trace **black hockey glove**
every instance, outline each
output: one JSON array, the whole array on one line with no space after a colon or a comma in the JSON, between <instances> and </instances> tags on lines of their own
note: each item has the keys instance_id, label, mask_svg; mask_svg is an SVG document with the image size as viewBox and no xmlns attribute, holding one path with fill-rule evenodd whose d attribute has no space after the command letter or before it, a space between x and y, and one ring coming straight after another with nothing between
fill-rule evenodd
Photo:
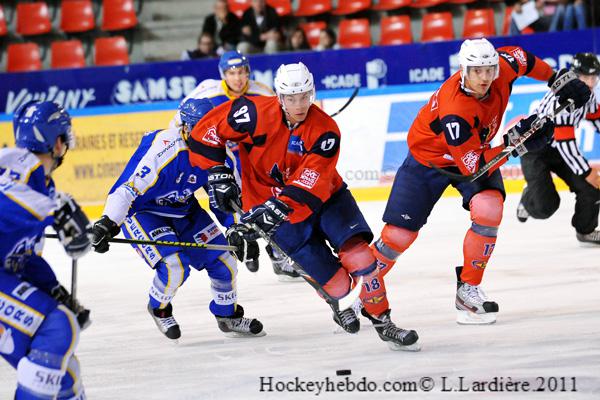
<instances>
[{"instance_id":1,"label":"black hockey glove","mask_svg":"<svg viewBox=\"0 0 600 400\"><path fill-rule=\"evenodd\" d=\"M527 152L540 150L546 147L549 143L552 137L554 130L554 123L550 118L546 118L540 127L522 144L517 146L511 153L512 157L517 157L527 153ZM505 146L512 145L517 145L522 135L529 131L537 118L537 114L533 114L526 118L521 119L518 123L507 132L503 137Z\"/></svg>"},{"instance_id":2,"label":"black hockey glove","mask_svg":"<svg viewBox=\"0 0 600 400\"><path fill-rule=\"evenodd\" d=\"M90 310L85 308L75 299L71 295L66 288L60 284L51 290L50 295L57 301L65 306L72 311L75 315L82 331L85 329L91 324L90 315Z\"/></svg>"},{"instance_id":3,"label":"black hockey glove","mask_svg":"<svg viewBox=\"0 0 600 400\"><path fill-rule=\"evenodd\" d=\"M591 92L588 86L584 82L580 80L574 72L567 69L563 68L552 75L548 82L548 85L556 96L558 101L561 105L566 103L571 98L574 102L574 107L579 108L585 105L591 96Z\"/></svg>"},{"instance_id":4,"label":"black hockey glove","mask_svg":"<svg viewBox=\"0 0 600 400\"><path fill-rule=\"evenodd\" d=\"M210 206L226 213L234 213L235 211L230 204L232 201L238 205L241 208L240 188L237 183L234 175L231 169L224 165L220 165L209 168L208 171L208 191Z\"/></svg>"},{"instance_id":5,"label":"black hockey glove","mask_svg":"<svg viewBox=\"0 0 600 400\"><path fill-rule=\"evenodd\" d=\"M95 251L99 253L106 253L109 249L109 240L118 235L120 230L116 223L111 220L108 216L104 215L93 225L92 232L92 245Z\"/></svg>"},{"instance_id":6,"label":"black hockey glove","mask_svg":"<svg viewBox=\"0 0 600 400\"><path fill-rule=\"evenodd\" d=\"M231 254L240 262L244 262L249 271L253 272L257 272L259 268L259 256L260 252L258 244L255 240L248 240L244 237L250 232L250 228L242 224L233 224L226 230L226 235L229 245L234 246L238 249Z\"/></svg>"},{"instance_id":7,"label":"black hockey glove","mask_svg":"<svg viewBox=\"0 0 600 400\"><path fill-rule=\"evenodd\" d=\"M86 254L90 249L90 240L88 234L90 227L90 221L73 198L68 194L57 192L56 199L58 207L54 214L54 221L53 226L58 235L60 240L69 256L76 259Z\"/></svg>"},{"instance_id":8,"label":"black hockey glove","mask_svg":"<svg viewBox=\"0 0 600 400\"><path fill-rule=\"evenodd\" d=\"M280 224L286 220L288 215L293 210L283 202L271 196L266 202L251 209L241 217L241 222L250 226L253 224L269 236L273 235ZM248 240L255 240L262 236L252 229L243 236Z\"/></svg>"}]
</instances>

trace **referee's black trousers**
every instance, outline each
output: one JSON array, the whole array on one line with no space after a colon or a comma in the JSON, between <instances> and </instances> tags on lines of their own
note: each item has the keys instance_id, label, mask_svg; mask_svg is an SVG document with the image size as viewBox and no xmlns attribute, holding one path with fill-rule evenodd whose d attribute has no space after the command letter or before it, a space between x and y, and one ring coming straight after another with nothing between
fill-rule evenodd
<instances>
[{"instance_id":1,"label":"referee's black trousers","mask_svg":"<svg viewBox=\"0 0 600 400\"><path fill-rule=\"evenodd\" d=\"M574 174L554 147L548 146L541 151L527 153L521 157L521 166L527 185L522 195L521 200L525 208L532 218L539 219L546 219L553 215L560 205L560 198L552 180L551 172L553 172L567 184L570 191L576 194L575 210L571 223L578 233L585 234L591 233L598 225L598 217L600 205L600 191L588 183L584 177Z\"/></svg>"}]
</instances>

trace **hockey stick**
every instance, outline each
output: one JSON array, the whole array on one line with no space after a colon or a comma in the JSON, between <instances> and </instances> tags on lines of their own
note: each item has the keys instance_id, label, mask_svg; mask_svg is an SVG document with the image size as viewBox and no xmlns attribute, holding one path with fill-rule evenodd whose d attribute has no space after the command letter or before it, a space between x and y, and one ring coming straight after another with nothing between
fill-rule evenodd
<instances>
[{"instance_id":1,"label":"hockey stick","mask_svg":"<svg viewBox=\"0 0 600 400\"><path fill-rule=\"evenodd\" d=\"M357 86L349 98L346 102L339 110L334 113L330 115L330 117L334 117L341 113L347 106L351 103L358 93L360 88L358 87Z\"/></svg>"},{"instance_id":2,"label":"hockey stick","mask_svg":"<svg viewBox=\"0 0 600 400\"><path fill-rule=\"evenodd\" d=\"M111 243L134 244L156 246L176 247L189 248L203 248L209 250L232 251L238 250L235 246L210 244L187 242L176 242L156 240L155 241L147 240L132 239L120 238L112 238L107 241ZM45 238L59 239L58 234L45 234Z\"/></svg>"},{"instance_id":3,"label":"hockey stick","mask_svg":"<svg viewBox=\"0 0 600 400\"><path fill-rule=\"evenodd\" d=\"M515 143L507 146L493 158L474 173L469 175L465 175L458 173L453 173L429 163L432 168L455 181L462 182L473 182L485 174L492 168L505 158L509 156L515 149L523 145L536 131L540 129L548 118L554 119L555 116L568 107L575 103L570 99L566 103L559 106L547 115L541 117L539 116L534 120L529 130L519 137L519 140Z\"/></svg>"},{"instance_id":4,"label":"hockey stick","mask_svg":"<svg viewBox=\"0 0 600 400\"><path fill-rule=\"evenodd\" d=\"M363 278L362 276L358 278L354 287L345 297L338 299L334 298L325 291L324 288L307 273L302 266L295 261L288 255L274 242L272 238L261 229L256 224L252 223L249 227L258 233L273 249L284 257L286 261L292 268L296 272L323 297L329 305L338 318L339 321L342 321L340 312L350 307L359 296L362 288ZM235 211L240 215L244 214L243 210L235 203L231 201L231 205Z\"/></svg>"}]
</instances>

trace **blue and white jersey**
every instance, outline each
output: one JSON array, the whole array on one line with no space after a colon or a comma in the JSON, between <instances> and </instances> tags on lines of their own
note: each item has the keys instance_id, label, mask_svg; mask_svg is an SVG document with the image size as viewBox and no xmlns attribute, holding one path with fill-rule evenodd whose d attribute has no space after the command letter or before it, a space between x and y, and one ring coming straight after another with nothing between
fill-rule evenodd
<instances>
[{"instance_id":1,"label":"blue and white jersey","mask_svg":"<svg viewBox=\"0 0 600 400\"><path fill-rule=\"evenodd\" d=\"M197 167L191 167L189 160L188 147L178 128L150 132L144 135L139 146L126 166L123 172L110 191L104 209L104 214L118 225L122 224L126 217L140 211L144 211L163 216L178 218L186 216L197 203L194 193L207 182L207 172Z\"/></svg>"},{"instance_id":2,"label":"blue and white jersey","mask_svg":"<svg viewBox=\"0 0 600 400\"><path fill-rule=\"evenodd\" d=\"M34 190L40 193L48 195L54 199L54 183L52 179L46 177L44 169L39 159L35 154L24 148L4 148L0 150L0 175L4 175L15 181L28 185Z\"/></svg>"},{"instance_id":3,"label":"blue and white jersey","mask_svg":"<svg viewBox=\"0 0 600 400\"><path fill-rule=\"evenodd\" d=\"M30 257L42 251L40 241L47 226L52 224L54 211L57 205L54 198L34 190L29 186L4 175L0 177L0 225L0 262L2 267L12 271L20 271L25 265Z\"/></svg>"},{"instance_id":4,"label":"blue and white jersey","mask_svg":"<svg viewBox=\"0 0 600 400\"><path fill-rule=\"evenodd\" d=\"M197 99L208 98L215 107L229 100L234 99L238 97L231 94L225 80L220 80L208 79L203 81L191 92L182 100L182 103L191 98ZM274 92L267 86L254 80L249 80L248 83L247 88L244 92L244 96L275 96ZM177 127L181 125L181 123L179 111L177 111L169 126L171 128Z\"/></svg>"}]
</instances>

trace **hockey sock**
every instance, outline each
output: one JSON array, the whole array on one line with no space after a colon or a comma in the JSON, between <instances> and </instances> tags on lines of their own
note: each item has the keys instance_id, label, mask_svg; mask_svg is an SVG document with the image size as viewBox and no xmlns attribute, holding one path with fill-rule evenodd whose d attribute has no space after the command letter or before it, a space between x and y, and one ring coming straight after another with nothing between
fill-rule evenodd
<instances>
[{"instance_id":1,"label":"hockey sock","mask_svg":"<svg viewBox=\"0 0 600 400\"><path fill-rule=\"evenodd\" d=\"M176 293L178 288L183 284L189 275L189 263L184 255L179 256L178 252L165 257L156 264L156 273L149 291L149 301L150 305L153 309L160 308L164 308L169 304Z\"/></svg>"},{"instance_id":2,"label":"hockey sock","mask_svg":"<svg viewBox=\"0 0 600 400\"><path fill-rule=\"evenodd\" d=\"M418 236L418 232L395 226L390 224L386 224L383 229L380 237L371 247L378 262L378 266L380 270L380 278L384 277L394 265L397 259L402 253L408 249Z\"/></svg>"},{"instance_id":3,"label":"hockey sock","mask_svg":"<svg viewBox=\"0 0 600 400\"><path fill-rule=\"evenodd\" d=\"M498 191L492 190L486 190L475 195L470 202L472 225L466 234L463 245L464 264L461 276L461 280L472 285L480 285L484 271L495 246L497 236L498 228L502 218L503 204L503 197Z\"/></svg>"}]
</instances>

